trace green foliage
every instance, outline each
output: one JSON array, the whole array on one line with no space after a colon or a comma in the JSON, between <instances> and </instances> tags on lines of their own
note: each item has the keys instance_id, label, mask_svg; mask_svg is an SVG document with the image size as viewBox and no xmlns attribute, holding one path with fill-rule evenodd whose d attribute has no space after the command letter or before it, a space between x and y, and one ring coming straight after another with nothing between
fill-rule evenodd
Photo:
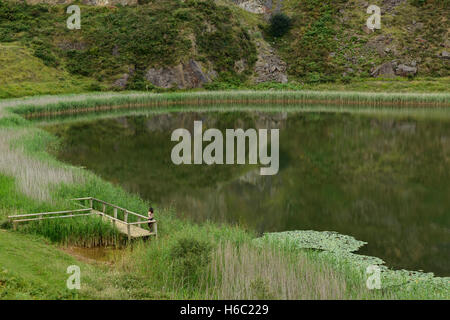
<instances>
[{"instance_id":1,"label":"green foliage","mask_svg":"<svg viewBox=\"0 0 450 320\"><path fill-rule=\"evenodd\" d=\"M289 71L294 75L303 78L308 82L315 83L319 82L334 81L336 70L328 58L330 52L336 49L337 43L332 39L336 34L334 27L336 23L335 17L337 4L333 0L317 1L309 0L300 2L296 6L296 14L293 18L293 27L297 30L301 30L301 34L296 33L296 37L288 40L289 45L285 47L288 57L289 63Z\"/></svg>"},{"instance_id":2,"label":"green foliage","mask_svg":"<svg viewBox=\"0 0 450 320\"><path fill-rule=\"evenodd\" d=\"M103 221L100 218L87 216L89 217L76 217L72 219L50 220L45 220L19 225L19 231L22 232L43 236L51 241L62 244L69 244L90 247L98 245L112 245L119 244L119 237L117 232L110 224ZM27 213L48 212L62 210L56 205L52 205L45 203L40 203L22 195L15 187L14 179L0 175L0 221L3 228L9 228L10 224L7 219L7 215L9 215L13 212Z\"/></svg>"},{"instance_id":3,"label":"green foliage","mask_svg":"<svg viewBox=\"0 0 450 320\"><path fill-rule=\"evenodd\" d=\"M30 234L34 234L43 236L55 243L75 245L82 247L110 246L119 245L119 233L109 223L105 223L100 217L89 217L75 217L71 219L64 219L44 220L28 224L20 228L20 231Z\"/></svg>"},{"instance_id":4,"label":"green foliage","mask_svg":"<svg viewBox=\"0 0 450 320\"><path fill-rule=\"evenodd\" d=\"M378 265L381 272L381 283L384 290L398 289L399 286L406 286L399 289L400 292L405 289L410 295L412 290L423 291L431 290L436 297L447 299L450 293L450 278L446 277L434 277L433 273L414 272L403 270L392 270L385 266L383 261L376 257L366 256L353 253L366 243L359 241L350 236L342 235L336 232L298 231L286 231L288 232L267 233L262 237L254 240L255 243L261 246L265 244L270 244L291 251L302 249L308 249L321 250L313 255L330 263L343 266L348 265L353 269L361 269L361 274L365 272L366 268L371 265Z\"/></svg>"},{"instance_id":5,"label":"green foliage","mask_svg":"<svg viewBox=\"0 0 450 320\"><path fill-rule=\"evenodd\" d=\"M416 6L420 7L424 6L427 2L427 0L410 0L411 4L412 4Z\"/></svg>"},{"instance_id":6,"label":"green foliage","mask_svg":"<svg viewBox=\"0 0 450 320\"><path fill-rule=\"evenodd\" d=\"M11 232L0 231L0 300L17 299L22 300L51 299L75 299L80 298L80 293L66 288L66 281L68 276L66 272L67 267L74 264L78 265L82 268L84 275L83 281L86 286L89 281L89 267L69 256L62 253L59 249L45 244L45 239L38 237Z\"/></svg>"},{"instance_id":7,"label":"green foliage","mask_svg":"<svg viewBox=\"0 0 450 320\"><path fill-rule=\"evenodd\" d=\"M287 33L291 27L292 23L291 19L286 14L282 13L277 13L272 16L271 17L269 23L270 23L269 32L272 36L277 37L281 37Z\"/></svg>"},{"instance_id":8,"label":"green foliage","mask_svg":"<svg viewBox=\"0 0 450 320\"><path fill-rule=\"evenodd\" d=\"M247 31L242 27L237 30L232 11L227 7L218 6L211 0L205 1L191 1L187 2L190 7L198 13L196 19L194 19L194 29L198 46L201 52L207 60L213 61L218 72L227 72L235 75L234 66L235 62L241 59L245 59L249 67L252 67L256 61L256 49Z\"/></svg>"},{"instance_id":9,"label":"green foliage","mask_svg":"<svg viewBox=\"0 0 450 320\"><path fill-rule=\"evenodd\" d=\"M261 300L272 300L276 298L274 294L271 292L269 287L265 281L261 278L258 278L251 282L251 283L250 287L256 297L256 299Z\"/></svg>"},{"instance_id":10,"label":"green foliage","mask_svg":"<svg viewBox=\"0 0 450 320\"><path fill-rule=\"evenodd\" d=\"M195 284L210 261L212 248L210 243L206 241L197 239L193 237L187 237L183 238L180 238L173 246L170 251L170 256L172 259L176 271L181 278L189 284Z\"/></svg>"},{"instance_id":11,"label":"green foliage","mask_svg":"<svg viewBox=\"0 0 450 320\"><path fill-rule=\"evenodd\" d=\"M34 50L34 55L42 60L46 66L54 67L58 67L59 63L57 59L49 49L43 46L39 46Z\"/></svg>"},{"instance_id":12,"label":"green foliage","mask_svg":"<svg viewBox=\"0 0 450 320\"><path fill-rule=\"evenodd\" d=\"M117 75L129 72L130 67L136 71L135 80L128 88L138 90L147 90L147 85L139 75L151 66L156 67L173 66L188 59L193 58L211 65L218 73L225 72L236 76L234 69L235 62L242 59L246 60L248 67L242 78L247 76L256 59L256 50L247 31L240 23L228 7L218 5L213 1L190 1L182 2L166 0L154 2L139 6L120 6L113 9L102 7L89 6L83 7L82 29L78 30L69 30L62 25L67 17L63 6L17 4L9 1L0 0L0 42L19 41L25 44L33 43L35 56L41 59L47 66L64 68L73 74L93 78L101 82L112 83ZM197 45L198 52L194 52L192 43Z\"/></svg>"}]
</instances>

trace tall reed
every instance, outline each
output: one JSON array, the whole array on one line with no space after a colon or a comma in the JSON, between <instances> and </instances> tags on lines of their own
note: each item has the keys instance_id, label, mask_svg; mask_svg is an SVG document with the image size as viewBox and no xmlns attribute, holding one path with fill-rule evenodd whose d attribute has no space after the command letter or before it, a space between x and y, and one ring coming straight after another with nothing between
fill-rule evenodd
<instances>
[{"instance_id":1,"label":"tall reed","mask_svg":"<svg viewBox=\"0 0 450 320\"><path fill-rule=\"evenodd\" d=\"M149 93L105 94L85 94L55 97L15 100L0 103L0 109L5 108L17 113L29 116L36 114L68 114L72 113L145 107L188 105L200 106L229 105L244 105L265 104L282 105L323 103L337 105L372 106L390 105L395 107L410 106L450 106L450 93L433 93L429 94L415 93L379 93L332 91L203 91L199 92Z\"/></svg>"}]
</instances>

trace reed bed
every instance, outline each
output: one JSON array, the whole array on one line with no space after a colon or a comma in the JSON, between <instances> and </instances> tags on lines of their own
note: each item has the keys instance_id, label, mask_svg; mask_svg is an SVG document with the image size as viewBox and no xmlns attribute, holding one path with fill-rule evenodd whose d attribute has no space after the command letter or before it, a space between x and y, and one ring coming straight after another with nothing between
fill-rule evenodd
<instances>
[{"instance_id":1,"label":"reed bed","mask_svg":"<svg viewBox=\"0 0 450 320\"><path fill-rule=\"evenodd\" d=\"M211 287L209 298L216 299L280 299L284 300L301 299L343 299L348 297L346 281L342 274L336 272L328 266L318 263L314 263L302 254L293 255L272 247L257 248L248 244L237 247L229 242L218 247L213 256L210 267Z\"/></svg>"},{"instance_id":2,"label":"reed bed","mask_svg":"<svg viewBox=\"0 0 450 320\"><path fill-rule=\"evenodd\" d=\"M388 106L401 107L408 106L423 107L450 106L450 93L433 93L429 94L415 93L382 93L326 91L203 91L198 92L152 93L132 93L120 94L116 93L69 95L71 96L44 97L12 100L3 102L0 106L0 110L5 108L19 114L29 117L36 115L69 114L83 112L93 112L118 109L182 105L187 106L244 105L266 104L279 105L310 104L350 105L355 107L380 106Z\"/></svg>"},{"instance_id":3,"label":"reed bed","mask_svg":"<svg viewBox=\"0 0 450 320\"><path fill-rule=\"evenodd\" d=\"M75 217L70 219L58 220L48 220L34 221L23 226L19 230L26 233L34 234L43 236L54 242L64 245L72 245L89 248L103 246L116 246L120 244L121 237L118 231L109 223L105 223L100 217L91 216L89 217Z\"/></svg>"},{"instance_id":4,"label":"reed bed","mask_svg":"<svg viewBox=\"0 0 450 320\"><path fill-rule=\"evenodd\" d=\"M0 128L0 172L8 176L13 176L20 191L25 195L35 200L52 202L51 192L52 188L64 184L83 183L83 178L81 172L76 170L72 170L64 166L55 164L56 161L52 161L48 158L40 158L30 155L26 150L26 146L22 144L14 144L16 140L35 134L39 132L31 132L32 129L18 130Z\"/></svg>"}]
</instances>

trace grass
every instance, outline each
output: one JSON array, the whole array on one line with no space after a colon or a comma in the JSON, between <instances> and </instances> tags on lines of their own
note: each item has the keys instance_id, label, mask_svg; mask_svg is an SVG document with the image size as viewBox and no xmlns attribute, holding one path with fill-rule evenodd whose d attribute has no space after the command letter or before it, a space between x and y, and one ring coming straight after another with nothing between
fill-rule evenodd
<instances>
[{"instance_id":1,"label":"grass","mask_svg":"<svg viewBox=\"0 0 450 320\"><path fill-rule=\"evenodd\" d=\"M361 92L331 91L203 91L198 92L152 93L139 93L135 92L124 94L115 94L111 93L99 94L71 95L55 97L44 97L13 100L7 100L0 104L0 113L6 109L25 116L40 115L73 114L79 112L95 112L116 109L126 109L144 107L159 107L183 105L209 106L222 105L242 105L263 104L286 105L320 103L344 106L351 105L364 107L371 106L381 106L386 105L395 107L412 105L425 106L440 106L444 107L450 105L450 93L383 93Z\"/></svg>"},{"instance_id":2,"label":"grass","mask_svg":"<svg viewBox=\"0 0 450 320\"><path fill-rule=\"evenodd\" d=\"M171 209L160 210L156 207L160 236L157 241L139 242L127 248L111 267L88 265L87 283L77 295L66 292L60 285L51 287L53 283L61 281L62 276L59 270L74 259L56 252L54 245L45 244L46 239L62 244L77 244L87 246L107 243L114 232L103 223L89 220L31 225L26 226L19 232L0 230L0 245L14 248L7 254L0 249L0 268L11 270L17 263L20 274L1 275L0 294L7 298L55 298L59 299L80 298L150 299L261 298L287 299L296 298L351 299L412 299L449 298L448 281L435 285L436 278L421 278L421 283L413 286L399 286L380 291L366 290L364 271L346 258L330 254L321 256L315 251L293 248L273 247L273 243L263 243L262 247L253 242L254 234L236 226L223 226L210 223L196 224L176 218ZM0 164L0 214L2 218L12 213L25 213L67 208L67 199L89 195L118 205L139 213L145 213L150 204L87 171L60 163L45 152L57 142L53 137L37 128L29 121L9 112L32 112L91 108L96 106L146 103L150 101L183 103L187 101L222 101L245 102L255 98L264 101L319 98L333 98L382 101L419 101L438 103L447 101L447 94L426 95L402 94L392 96L349 93L285 92L223 92L215 93L199 92L195 93L152 94L132 93L127 95L108 93L97 96L90 94L35 98L4 101L0 106L1 153ZM36 264L41 265L47 249L52 260L47 273L39 273ZM24 252L31 252L28 261L24 262ZM10 254L20 257L5 262Z\"/></svg>"},{"instance_id":3,"label":"grass","mask_svg":"<svg viewBox=\"0 0 450 320\"><path fill-rule=\"evenodd\" d=\"M84 92L89 90L95 81L81 77L71 75L64 71L45 65L43 61L33 55L30 49L18 43L0 43L0 64L2 67L2 71L0 75L0 98L10 98L30 95L47 94L55 94Z\"/></svg>"},{"instance_id":4,"label":"grass","mask_svg":"<svg viewBox=\"0 0 450 320\"><path fill-rule=\"evenodd\" d=\"M355 293L353 290L347 290L347 284L344 274L335 271L330 265L312 262L305 253L280 252L277 248L273 247L260 249L246 243L238 248L233 243L224 243L214 252L210 268L212 281L211 290L211 298L228 299L280 299L284 300L297 299L341 299L348 298L349 292ZM368 292L361 284L360 292Z\"/></svg>"},{"instance_id":5,"label":"grass","mask_svg":"<svg viewBox=\"0 0 450 320\"><path fill-rule=\"evenodd\" d=\"M82 268L83 272L89 270L89 267L81 263L72 257L59 251L56 247L45 243L45 239L38 237L8 232L4 230L0 230L0 299L69 299L80 298L77 292L69 291L66 287L66 281L68 277L66 271L68 266L73 265L78 265Z\"/></svg>"}]
</instances>

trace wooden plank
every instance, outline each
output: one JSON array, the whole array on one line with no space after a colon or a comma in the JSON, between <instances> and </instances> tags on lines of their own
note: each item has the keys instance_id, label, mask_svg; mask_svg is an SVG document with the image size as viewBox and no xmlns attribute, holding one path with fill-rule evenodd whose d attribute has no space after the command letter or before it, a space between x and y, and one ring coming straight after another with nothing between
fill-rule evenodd
<instances>
[{"instance_id":1,"label":"wooden plank","mask_svg":"<svg viewBox=\"0 0 450 320\"><path fill-rule=\"evenodd\" d=\"M90 209L77 209L75 210L70 210L53 212L37 213L30 214L26 214L9 216L7 217L11 219L25 217L37 216L46 215L63 214L68 213L83 212L90 211Z\"/></svg>"},{"instance_id":2,"label":"wooden plank","mask_svg":"<svg viewBox=\"0 0 450 320\"><path fill-rule=\"evenodd\" d=\"M150 231L130 224L130 238L133 239L143 237L147 237L153 235ZM121 220L117 219L115 219L116 221L116 227L119 232L124 235L128 236L128 224ZM115 218L106 215L101 214L101 212L97 211L93 211L101 215L105 221L109 221Z\"/></svg>"},{"instance_id":3,"label":"wooden plank","mask_svg":"<svg viewBox=\"0 0 450 320\"><path fill-rule=\"evenodd\" d=\"M93 201L96 201L107 206L109 206L113 208L117 208L119 210L125 211L125 210L129 212L129 214L131 214L141 218L146 219L147 217L143 215L133 212L119 206L107 202L100 199L95 198L91 197L86 197L84 198L78 198L72 199L70 200L77 201L86 200L90 200L91 204L91 208L93 207L92 204Z\"/></svg>"},{"instance_id":4,"label":"wooden plank","mask_svg":"<svg viewBox=\"0 0 450 320\"><path fill-rule=\"evenodd\" d=\"M83 198L78 198L70 199L71 201L75 201L90 200L94 198L91 197L81 197Z\"/></svg>"},{"instance_id":5,"label":"wooden plank","mask_svg":"<svg viewBox=\"0 0 450 320\"><path fill-rule=\"evenodd\" d=\"M82 214L70 215L51 217L47 217L35 218L27 219L13 220L13 222L17 223L31 221L45 220L52 219L59 219L73 217L86 216L93 215L96 213L89 213L85 214Z\"/></svg>"},{"instance_id":6,"label":"wooden plank","mask_svg":"<svg viewBox=\"0 0 450 320\"><path fill-rule=\"evenodd\" d=\"M156 223L156 220L152 220L154 221L145 221L137 222L133 222L127 223L131 225L147 224L150 222L155 223Z\"/></svg>"}]
</instances>

